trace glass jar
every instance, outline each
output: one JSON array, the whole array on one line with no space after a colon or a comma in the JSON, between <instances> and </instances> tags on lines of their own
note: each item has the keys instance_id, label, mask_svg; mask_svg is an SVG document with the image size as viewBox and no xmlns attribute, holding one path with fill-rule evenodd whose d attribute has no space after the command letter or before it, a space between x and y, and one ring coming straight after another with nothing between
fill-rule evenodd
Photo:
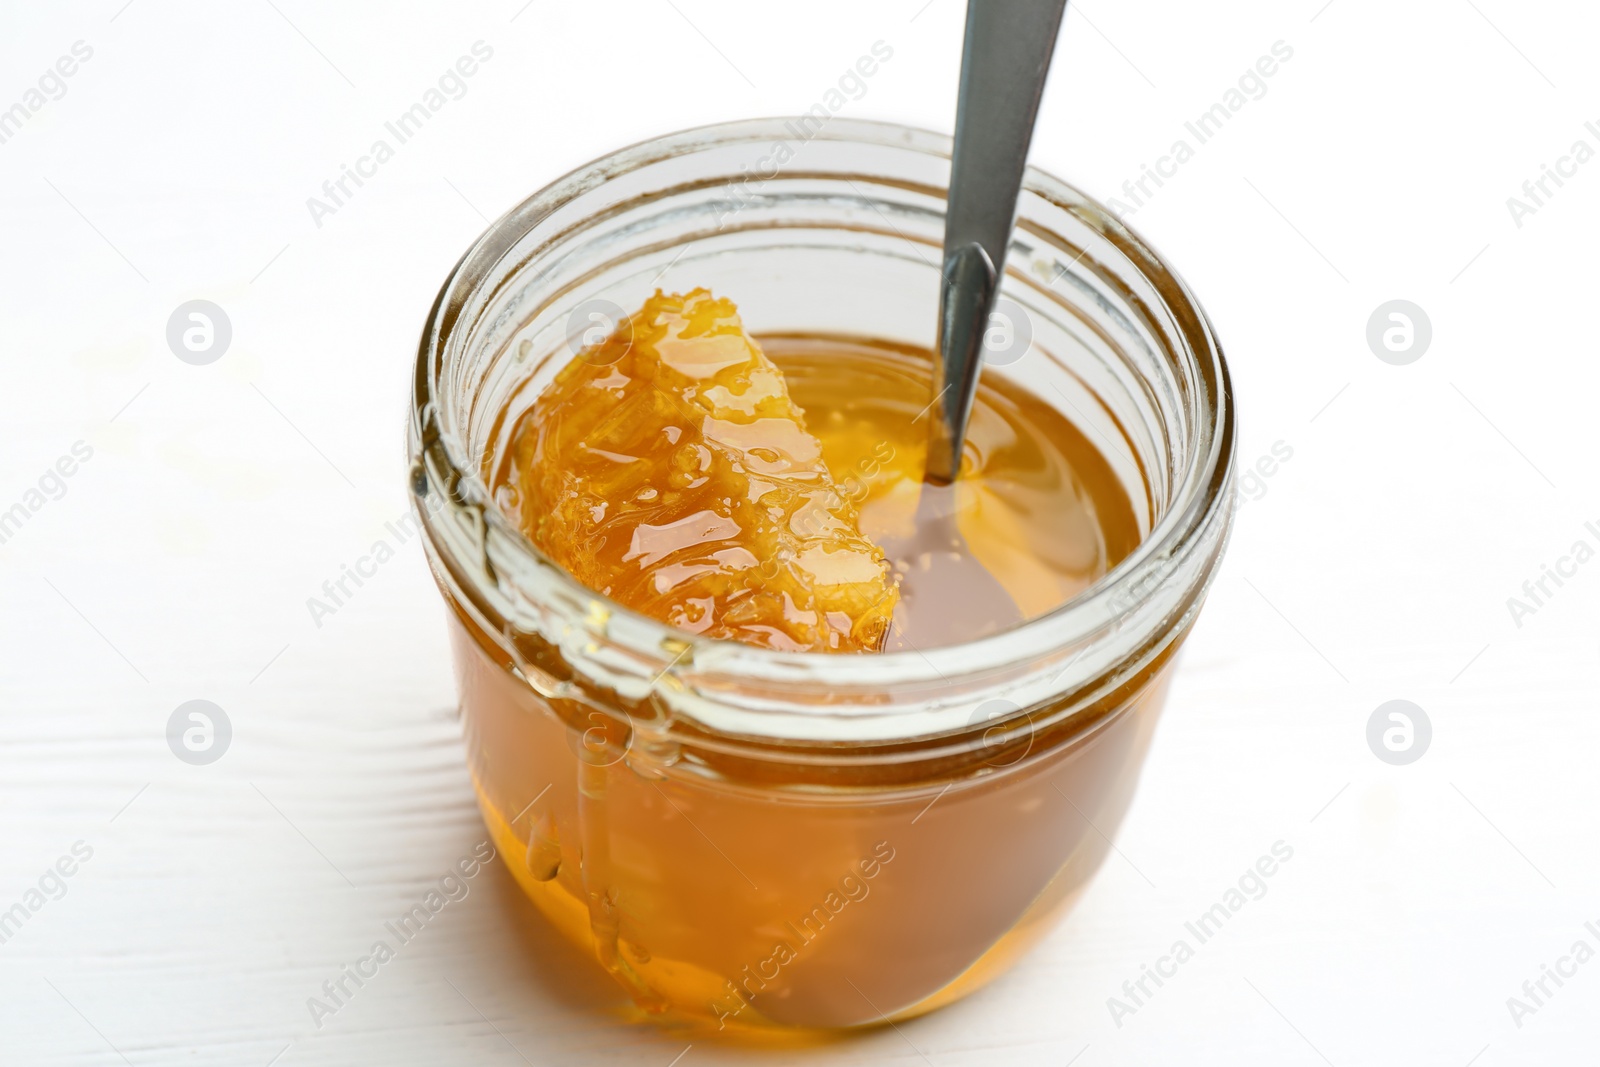
<instances>
[{"instance_id":1,"label":"glass jar","mask_svg":"<svg viewBox=\"0 0 1600 1067\"><path fill-rule=\"evenodd\" d=\"M471 771L484 818L510 870L543 913L617 979L642 1009L734 1027L846 1028L902 1019L959 998L1008 966L1062 915L1103 860L1133 794L1176 651L1195 619L1227 539L1235 431L1227 369L1212 330L1187 287L1143 240L1075 188L1030 168L1000 290L1032 334L1026 356L983 373L1017 378L1097 441L1128 492L1144 536L1134 552L1068 604L998 635L935 651L859 655L783 653L686 635L584 588L543 557L497 507L486 484L519 415L572 355L572 323L596 307L637 308L652 291L708 287L735 300L751 333L848 335L932 347L951 139L893 125L810 117L751 121L682 132L626 149L562 178L497 220L456 265L433 306L421 340L409 434L411 484L433 571L447 603Z\"/></svg>"}]
</instances>

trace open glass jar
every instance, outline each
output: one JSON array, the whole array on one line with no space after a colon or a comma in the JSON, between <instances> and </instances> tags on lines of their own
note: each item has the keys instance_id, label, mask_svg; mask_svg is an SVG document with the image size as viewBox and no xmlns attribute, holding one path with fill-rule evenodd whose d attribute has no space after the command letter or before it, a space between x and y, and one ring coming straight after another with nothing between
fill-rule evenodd
<instances>
[{"instance_id":1,"label":"open glass jar","mask_svg":"<svg viewBox=\"0 0 1600 1067\"><path fill-rule=\"evenodd\" d=\"M1026 315L1033 339L1025 357L983 372L1016 378L1098 441L1130 498L1144 537L1131 554L1068 604L997 635L936 651L854 655L784 653L694 637L631 611L580 585L541 555L495 504L487 485L517 416L569 358L572 314L595 301L636 308L653 290L704 287L734 297L752 334L833 334L932 347L950 139L893 125L814 118L743 122L680 133L626 149L559 180L496 221L459 262L435 301L421 340L409 434L411 482L432 568L448 605L471 770L486 824L521 886L552 922L596 957L646 1011L702 1018L720 1027L848 1028L918 1014L962 996L1008 966L1071 904L1103 859L1132 796L1176 651L1195 619L1227 538L1235 430L1233 403L1222 353L1192 294L1152 250L1099 205L1049 175L1028 171L1001 293Z\"/></svg>"}]
</instances>

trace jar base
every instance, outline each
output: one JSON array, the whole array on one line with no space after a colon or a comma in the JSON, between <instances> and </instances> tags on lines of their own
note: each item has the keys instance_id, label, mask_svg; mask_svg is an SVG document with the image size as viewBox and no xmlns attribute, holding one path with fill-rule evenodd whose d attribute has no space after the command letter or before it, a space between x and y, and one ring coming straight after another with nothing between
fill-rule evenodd
<instances>
[{"instance_id":1,"label":"jar base","mask_svg":"<svg viewBox=\"0 0 1600 1067\"><path fill-rule=\"evenodd\" d=\"M1087 886L1088 876L1075 862L1067 863L1012 928L947 985L914 1004L876 1020L848 1027L813 1027L769 1020L748 1004L736 1013L721 1015L695 1008L725 999L729 980L693 964L653 956L619 937L618 951L629 959L630 976L612 974L621 989L630 996L642 1022L768 1046L797 1047L821 1044L844 1036L921 1017L971 995L1011 968L1065 917ZM474 777L474 789L488 834L522 892L559 933L604 969L587 907L555 879L537 879L521 859L528 847Z\"/></svg>"}]
</instances>

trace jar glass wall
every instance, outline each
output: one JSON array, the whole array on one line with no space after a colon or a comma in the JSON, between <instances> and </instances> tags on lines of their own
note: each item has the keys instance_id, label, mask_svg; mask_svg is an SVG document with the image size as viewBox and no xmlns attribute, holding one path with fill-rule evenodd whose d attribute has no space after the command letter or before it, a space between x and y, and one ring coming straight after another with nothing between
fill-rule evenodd
<instances>
[{"instance_id":1,"label":"jar glass wall","mask_svg":"<svg viewBox=\"0 0 1600 1067\"><path fill-rule=\"evenodd\" d=\"M991 637L947 648L863 656L784 653L694 637L637 614L581 586L543 557L495 505L487 485L517 419L571 355L572 322L592 307L637 308L652 291L705 287L735 300L750 333L836 335L932 347L950 139L887 124L761 120L691 131L627 149L558 181L493 224L447 279L423 331L410 432L412 484L431 564L448 605L471 771L486 822L522 886L544 913L624 985L643 1009L705 1018L720 1026L842 1028L908 1016L951 1001L1000 971L1047 930L1096 870L1129 803L1162 701L1171 660L1193 622L1227 538L1235 417L1222 353L1190 292L1144 242L1078 191L1035 170L1027 176L1001 294L1021 310L1033 344L1020 360L984 371L1018 381L1096 441L1127 493L1144 538L1113 570L1064 606Z\"/></svg>"}]
</instances>

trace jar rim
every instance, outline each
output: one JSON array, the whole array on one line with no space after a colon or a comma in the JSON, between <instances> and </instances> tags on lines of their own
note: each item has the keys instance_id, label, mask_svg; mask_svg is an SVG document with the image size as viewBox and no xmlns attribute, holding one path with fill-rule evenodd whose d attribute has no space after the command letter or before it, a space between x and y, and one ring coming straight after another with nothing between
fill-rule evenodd
<instances>
[{"instance_id":1,"label":"jar rim","mask_svg":"<svg viewBox=\"0 0 1600 1067\"><path fill-rule=\"evenodd\" d=\"M1030 165L1022 188L1078 219L1127 257L1176 319L1193 366L1177 368L1201 406L1187 422L1186 467L1176 472L1169 499L1135 549L1082 591L1055 608L1001 632L937 649L938 667L919 649L856 655L780 651L696 635L644 615L584 586L547 557L497 505L466 443L440 424L435 394L448 338L473 293L491 284L516 240L559 209L621 174L712 146L771 141L804 116L777 117L699 126L630 145L577 168L535 192L492 223L474 242L447 276L430 311L419 346L409 424L412 485L426 527L451 508L427 499L427 459L442 460L445 504L473 510L485 563L495 553L509 553L525 566L546 568L569 596L605 605L604 621L585 621L596 640L613 640L620 625L637 645L679 650L662 673L692 665L695 676L717 675L780 684L825 676L827 683L848 690L883 684L936 686L951 676L991 672L1089 639L1122 616L1150 585L1165 580L1175 557L1228 506L1236 421L1228 367L1210 323L1188 286L1154 248L1106 207L1068 183ZM949 161L953 143L949 135L894 123L833 117L810 138L909 150ZM500 567L488 567L490 578L503 581Z\"/></svg>"}]
</instances>

